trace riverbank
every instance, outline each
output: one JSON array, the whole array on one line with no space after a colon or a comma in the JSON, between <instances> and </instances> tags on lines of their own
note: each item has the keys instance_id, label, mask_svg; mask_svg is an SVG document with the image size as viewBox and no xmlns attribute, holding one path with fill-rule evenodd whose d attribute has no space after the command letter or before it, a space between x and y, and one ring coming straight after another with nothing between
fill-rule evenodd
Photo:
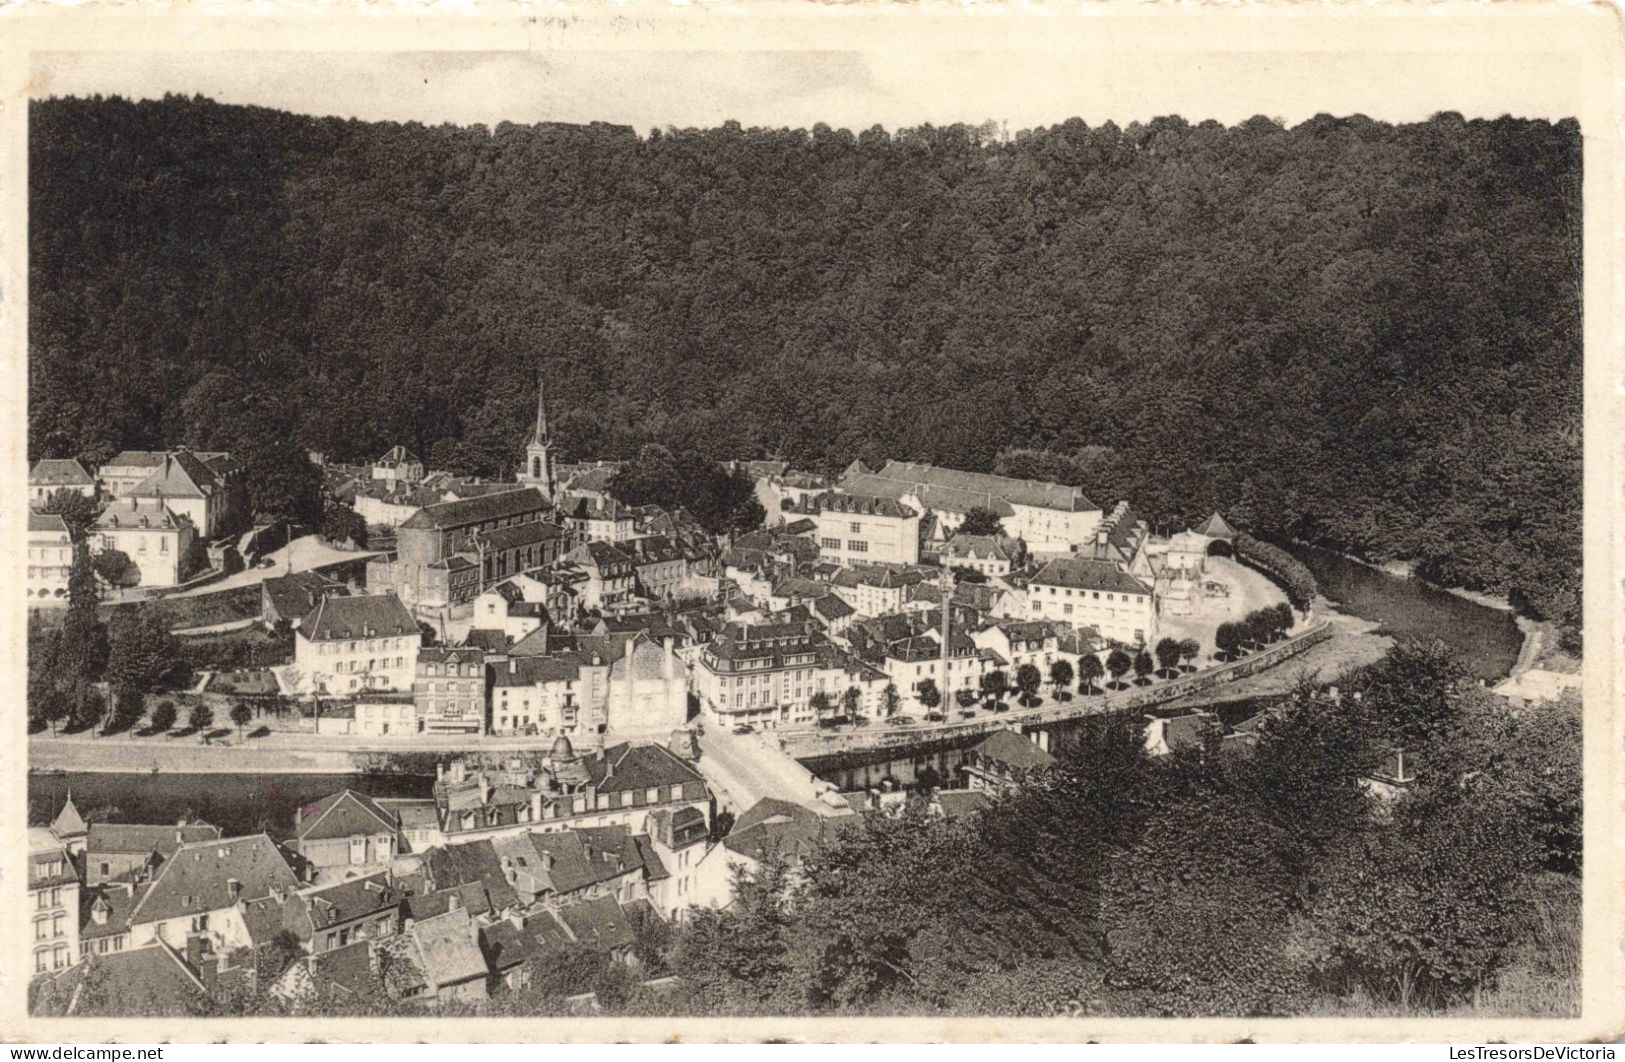
<instances>
[{"instance_id":1,"label":"riverbank","mask_svg":"<svg viewBox=\"0 0 1625 1062\"><path fill-rule=\"evenodd\" d=\"M1288 695L1305 677L1320 683L1331 682L1348 670L1375 663L1383 657L1394 644L1394 638L1378 633L1379 623L1343 614L1323 606L1316 613L1333 627L1331 637L1268 669L1233 680L1215 691L1187 696L1168 702L1168 707L1189 708L1210 708L1228 703Z\"/></svg>"}]
</instances>

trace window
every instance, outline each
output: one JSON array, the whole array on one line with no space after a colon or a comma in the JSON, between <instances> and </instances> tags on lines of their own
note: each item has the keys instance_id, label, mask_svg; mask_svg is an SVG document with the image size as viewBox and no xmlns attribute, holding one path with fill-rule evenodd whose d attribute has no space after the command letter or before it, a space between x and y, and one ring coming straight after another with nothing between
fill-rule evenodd
<instances>
[{"instance_id":1,"label":"window","mask_svg":"<svg viewBox=\"0 0 1625 1062\"><path fill-rule=\"evenodd\" d=\"M868 550L868 545L866 541L860 540L848 540L848 551L856 553L866 553Z\"/></svg>"},{"instance_id":2,"label":"window","mask_svg":"<svg viewBox=\"0 0 1625 1062\"><path fill-rule=\"evenodd\" d=\"M42 941L48 939L49 935L47 931L48 922L41 918L34 923L36 941Z\"/></svg>"},{"instance_id":3,"label":"window","mask_svg":"<svg viewBox=\"0 0 1625 1062\"><path fill-rule=\"evenodd\" d=\"M43 950L35 953L35 973L46 973L48 969L47 952Z\"/></svg>"},{"instance_id":4,"label":"window","mask_svg":"<svg viewBox=\"0 0 1625 1062\"><path fill-rule=\"evenodd\" d=\"M839 550L841 546L841 539L830 537L824 537L820 539L820 544L822 548L832 550Z\"/></svg>"},{"instance_id":5,"label":"window","mask_svg":"<svg viewBox=\"0 0 1625 1062\"><path fill-rule=\"evenodd\" d=\"M659 791L658 787L650 787L646 793L646 802L651 804L659 802Z\"/></svg>"},{"instance_id":6,"label":"window","mask_svg":"<svg viewBox=\"0 0 1625 1062\"><path fill-rule=\"evenodd\" d=\"M850 533L860 533L862 529L862 526L860 522L852 521L854 522L850 522Z\"/></svg>"}]
</instances>

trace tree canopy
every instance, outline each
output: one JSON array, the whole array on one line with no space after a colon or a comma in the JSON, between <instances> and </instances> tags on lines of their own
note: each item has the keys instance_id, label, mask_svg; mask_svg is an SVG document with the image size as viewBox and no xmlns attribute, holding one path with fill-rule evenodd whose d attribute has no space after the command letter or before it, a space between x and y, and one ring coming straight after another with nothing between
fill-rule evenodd
<instances>
[{"instance_id":1,"label":"tree canopy","mask_svg":"<svg viewBox=\"0 0 1625 1062\"><path fill-rule=\"evenodd\" d=\"M1430 580L1507 594L1535 613L1578 625L1581 506L1581 138L1577 123L1443 115L1406 125L1323 115L1289 128L1259 117L1232 127L1167 117L1124 127L1073 120L1003 138L967 125L865 131L719 128L638 132L606 124L465 127L349 121L172 97L158 101L58 98L30 104L30 447L101 462L121 449L187 442L242 450L256 508L318 524L322 511L301 452L369 460L398 442L468 472L510 476L533 412L531 381L543 370L564 457L632 458L647 442L710 459L774 454L818 472L897 457L1074 482L1102 505L1124 498L1161 526L1189 525L1216 508L1258 536L1313 540L1372 558L1410 557Z\"/></svg>"}]
</instances>

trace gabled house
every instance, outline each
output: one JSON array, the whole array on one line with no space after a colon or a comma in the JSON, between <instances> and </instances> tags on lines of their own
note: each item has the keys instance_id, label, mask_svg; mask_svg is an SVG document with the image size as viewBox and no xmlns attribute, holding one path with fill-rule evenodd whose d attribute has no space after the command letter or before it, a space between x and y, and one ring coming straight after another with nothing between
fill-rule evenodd
<instances>
[{"instance_id":1,"label":"gabled house","mask_svg":"<svg viewBox=\"0 0 1625 1062\"><path fill-rule=\"evenodd\" d=\"M96 482L78 460L41 458L31 469L29 476L29 493L30 505L37 507L49 500L50 496L58 491L66 490L94 499L97 494Z\"/></svg>"},{"instance_id":2,"label":"gabled house","mask_svg":"<svg viewBox=\"0 0 1625 1062\"><path fill-rule=\"evenodd\" d=\"M398 824L394 815L363 794L345 788L299 810L294 833L294 850L318 871L387 864L399 853L397 837Z\"/></svg>"}]
</instances>

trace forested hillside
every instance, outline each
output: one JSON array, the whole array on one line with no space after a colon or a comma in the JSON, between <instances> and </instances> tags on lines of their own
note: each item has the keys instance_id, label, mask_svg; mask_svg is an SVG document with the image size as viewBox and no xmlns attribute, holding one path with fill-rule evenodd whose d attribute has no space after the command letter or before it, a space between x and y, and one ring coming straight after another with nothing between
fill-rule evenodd
<instances>
[{"instance_id":1,"label":"forested hillside","mask_svg":"<svg viewBox=\"0 0 1625 1062\"><path fill-rule=\"evenodd\" d=\"M31 119L31 450L102 459L124 447L173 443L290 453L289 441L348 460L407 443L439 466L498 475L514 466L541 363L567 458L627 456L648 440L720 457L779 454L805 468L895 457L1057 475L1107 503L1123 497L1167 525L1218 508L1259 535L1305 537L1374 557L1415 557L1430 578L1505 593L1559 620L1576 617L1581 510L1580 137L1576 124L1441 117L1408 127L1324 116L1288 130L1260 117L1235 128L1168 118L1122 128L1070 122L1000 140L966 127L880 131L710 129L649 133L610 126L461 128L350 122L173 98L158 102L66 98L33 104Z\"/></svg>"}]
</instances>

